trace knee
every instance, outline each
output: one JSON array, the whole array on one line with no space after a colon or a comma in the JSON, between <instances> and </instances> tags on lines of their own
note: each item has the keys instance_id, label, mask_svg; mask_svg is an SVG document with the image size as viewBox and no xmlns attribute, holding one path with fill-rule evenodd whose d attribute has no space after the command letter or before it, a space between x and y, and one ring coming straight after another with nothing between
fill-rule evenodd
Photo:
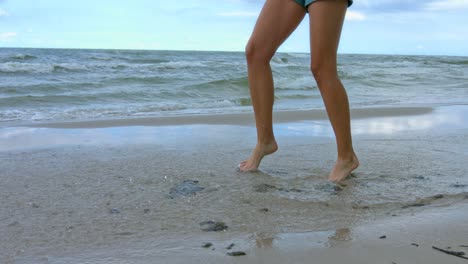
<instances>
[{"instance_id":1,"label":"knee","mask_svg":"<svg viewBox=\"0 0 468 264\"><path fill-rule=\"evenodd\" d=\"M310 67L311 72L318 85L319 89L323 89L321 88L327 85L326 84L332 81L334 81L338 79L337 68L336 70L336 65L322 60L313 60Z\"/></svg>"},{"instance_id":2,"label":"knee","mask_svg":"<svg viewBox=\"0 0 468 264\"><path fill-rule=\"evenodd\" d=\"M245 51L246 59L248 64L257 63L269 63L275 52L271 52L266 48L261 45L254 40L250 40L246 46Z\"/></svg>"}]
</instances>

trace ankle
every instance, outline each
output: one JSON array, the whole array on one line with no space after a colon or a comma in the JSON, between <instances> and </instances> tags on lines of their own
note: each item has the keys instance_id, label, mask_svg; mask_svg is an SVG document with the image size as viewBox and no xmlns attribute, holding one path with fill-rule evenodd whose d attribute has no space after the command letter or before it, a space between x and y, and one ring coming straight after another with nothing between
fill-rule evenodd
<instances>
[{"instance_id":1,"label":"ankle","mask_svg":"<svg viewBox=\"0 0 468 264\"><path fill-rule=\"evenodd\" d=\"M355 161L357 159L356 156L354 152L349 152L351 153L339 154L337 160L342 161Z\"/></svg>"},{"instance_id":2,"label":"ankle","mask_svg":"<svg viewBox=\"0 0 468 264\"><path fill-rule=\"evenodd\" d=\"M265 139L259 140L257 140L257 145L263 146L276 145L276 141L274 137L272 138Z\"/></svg>"},{"instance_id":3,"label":"ankle","mask_svg":"<svg viewBox=\"0 0 468 264\"><path fill-rule=\"evenodd\" d=\"M256 149L257 151L261 151L262 152L266 155L271 154L277 151L278 150L278 146L275 140L274 140L267 143L259 142L257 142Z\"/></svg>"}]
</instances>

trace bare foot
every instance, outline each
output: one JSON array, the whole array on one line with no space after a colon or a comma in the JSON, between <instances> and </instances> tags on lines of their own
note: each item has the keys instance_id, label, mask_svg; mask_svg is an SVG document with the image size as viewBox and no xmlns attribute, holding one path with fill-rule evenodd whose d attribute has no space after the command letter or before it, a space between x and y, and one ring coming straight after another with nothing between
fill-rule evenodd
<instances>
[{"instance_id":1,"label":"bare foot","mask_svg":"<svg viewBox=\"0 0 468 264\"><path fill-rule=\"evenodd\" d=\"M241 162L238 167L241 172L250 172L258 170L258 168L263 157L267 155L271 154L277 151L278 147L276 141L272 141L271 143L265 144L259 144L258 142L252 153L249 159Z\"/></svg>"},{"instance_id":2,"label":"bare foot","mask_svg":"<svg viewBox=\"0 0 468 264\"><path fill-rule=\"evenodd\" d=\"M359 165L359 161L356 155L354 153L352 157L352 158L347 160L339 159L337 161L329 176L329 180L335 183L338 183L342 181L349 176L352 171L356 169Z\"/></svg>"}]
</instances>

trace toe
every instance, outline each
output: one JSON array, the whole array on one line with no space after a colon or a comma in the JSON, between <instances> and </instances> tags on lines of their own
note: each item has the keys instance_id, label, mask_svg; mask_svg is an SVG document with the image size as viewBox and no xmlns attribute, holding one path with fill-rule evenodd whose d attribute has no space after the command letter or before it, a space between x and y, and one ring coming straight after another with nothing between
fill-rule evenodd
<instances>
[{"instance_id":1,"label":"toe","mask_svg":"<svg viewBox=\"0 0 468 264\"><path fill-rule=\"evenodd\" d=\"M238 169L242 172L253 172L257 171L257 167L256 167L249 162L250 161L246 161L244 162L240 164L239 163Z\"/></svg>"}]
</instances>

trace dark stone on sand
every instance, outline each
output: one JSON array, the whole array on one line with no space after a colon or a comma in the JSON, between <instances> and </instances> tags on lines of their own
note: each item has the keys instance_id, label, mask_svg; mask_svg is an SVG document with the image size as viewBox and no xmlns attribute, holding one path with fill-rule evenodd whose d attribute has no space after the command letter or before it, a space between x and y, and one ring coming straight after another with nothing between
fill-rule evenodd
<instances>
[{"instance_id":1,"label":"dark stone on sand","mask_svg":"<svg viewBox=\"0 0 468 264\"><path fill-rule=\"evenodd\" d=\"M245 252L241 251L234 251L236 252L231 252L227 253L227 255L232 256L245 256L246 254Z\"/></svg>"},{"instance_id":2,"label":"dark stone on sand","mask_svg":"<svg viewBox=\"0 0 468 264\"><path fill-rule=\"evenodd\" d=\"M468 258L464 257L466 253L461 251L457 252L458 251L453 251L449 250L447 250L451 248L449 247L448 246L446 250L433 246L432 247L433 249L443 252L447 254L456 256L466 259L468 259Z\"/></svg>"},{"instance_id":3,"label":"dark stone on sand","mask_svg":"<svg viewBox=\"0 0 468 264\"><path fill-rule=\"evenodd\" d=\"M278 188L276 186L268 184L258 184L260 185L255 185L254 187L254 191L258 192L262 192L263 193L267 192L271 190L277 190Z\"/></svg>"},{"instance_id":4,"label":"dark stone on sand","mask_svg":"<svg viewBox=\"0 0 468 264\"><path fill-rule=\"evenodd\" d=\"M410 244L417 247L419 247L419 244L413 243Z\"/></svg>"},{"instance_id":5,"label":"dark stone on sand","mask_svg":"<svg viewBox=\"0 0 468 264\"><path fill-rule=\"evenodd\" d=\"M402 207L404 209L412 207L421 207L427 205L426 203L416 203L412 204L406 205Z\"/></svg>"},{"instance_id":6,"label":"dark stone on sand","mask_svg":"<svg viewBox=\"0 0 468 264\"><path fill-rule=\"evenodd\" d=\"M213 231L217 232L218 231L222 231L228 228L228 226L223 222L205 221L200 223L201 229L203 231Z\"/></svg>"},{"instance_id":7,"label":"dark stone on sand","mask_svg":"<svg viewBox=\"0 0 468 264\"><path fill-rule=\"evenodd\" d=\"M175 198L179 196L189 196L194 195L198 192L199 192L205 189L199 185L199 181L191 180L184 180L183 182L178 184L172 188L170 189L169 196L171 198Z\"/></svg>"},{"instance_id":8,"label":"dark stone on sand","mask_svg":"<svg viewBox=\"0 0 468 264\"><path fill-rule=\"evenodd\" d=\"M116 208L113 208L109 210L109 213L114 214L119 214L120 212L120 210Z\"/></svg>"},{"instance_id":9,"label":"dark stone on sand","mask_svg":"<svg viewBox=\"0 0 468 264\"><path fill-rule=\"evenodd\" d=\"M150 209L144 209L143 213L144 212L145 213L149 213L150 211Z\"/></svg>"},{"instance_id":10,"label":"dark stone on sand","mask_svg":"<svg viewBox=\"0 0 468 264\"><path fill-rule=\"evenodd\" d=\"M342 184L335 184L334 189L334 191L339 192L339 191L343 191L345 189L346 185Z\"/></svg>"},{"instance_id":11,"label":"dark stone on sand","mask_svg":"<svg viewBox=\"0 0 468 264\"><path fill-rule=\"evenodd\" d=\"M437 195L433 196L434 199L440 199L444 197L442 194Z\"/></svg>"},{"instance_id":12,"label":"dark stone on sand","mask_svg":"<svg viewBox=\"0 0 468 264\"><path fill-rule=\"evenodd\" d=\"M213 244L209 242L206 243L201 246L204 248L211 248L209 247L213 246Z\"/></svg>"},{"instance_id":13,"label":"dark stone on sand","mask_svg":"<svg viewBox=\"0 0 468 264\"><path fill-rule=\"evenodd\" d=\"M269 212L269 209L267 208L263 208L258 211L262 212Z\"/></svg>"},{"instance_id":14,"label":"dark stone on sand","mask_svg":"<svg viewBox=\"0 0 468 264\"><path fill-rule=\"evenodd\" d=\"M369 206L355 205L357 204L353 205L352 204L352 209L360 209L367 210L371 208Z\"/></svg>"},{"instance_id":15,"label":"dark stone on sand","mask_svg":"<svg viewBox=\"0 0 468 264\"><path fill-rule=\"evenodd\" d=\"M292 192L303 192L301 189L293 188L289 190Z\"/></svg>"},{"instance_id":16,"label":"dark stone on sand","mask_svg":"<svg viewBox=\"0 0 468 264\"><path fill-rule=\"evenodd\" d=\"M232 243L227 247L226 248L227 250L231 250L235 245L236 244Z\"/></svg>"},{"instance_id":17,"label":"dark stone on sand","mask_svg":"<svg viewBox=\"0 0 468 264\"><path fill-rule=\"evenodd\" d=\"M380 239L386 239L388 237L385 235L383 235L378 238Z\"/></svg>"}]
</instances>

